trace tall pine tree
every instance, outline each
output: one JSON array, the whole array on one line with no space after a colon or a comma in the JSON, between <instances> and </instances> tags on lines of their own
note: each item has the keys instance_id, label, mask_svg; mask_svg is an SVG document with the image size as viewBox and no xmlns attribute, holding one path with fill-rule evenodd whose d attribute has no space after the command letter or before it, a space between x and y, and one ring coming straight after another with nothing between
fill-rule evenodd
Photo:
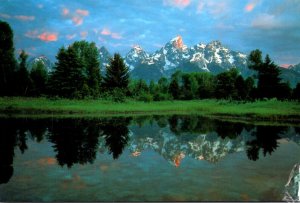
<instances>
[{"instance_id":1,"label":"tall pine tree","mask_svg":"<svg viewBox=\"0 0 300 203\"><path fill-rule=\"evenodd\" d=\"M17 91L18 95L25 96L26 96L31 85L31 81L29 75L29 73L26 66L27 62L26 63L28 56L23 49L22 50L19 57L20 59L20 63L19 68L17 72L17 84L16 82Z\"/></svg>"},{"instance_id":2,"label":"tall pine tree","mask_svg":"<svg viewBox=\"0 0 300 203\"><path fill-rule=\"evenodd\" d=\"M94 97L98 96L100 92L100 87L101 79L100 70L99 53L95 43L89 43L85 41L76 41L71 45L76 51L77 55L78 55L83 66L83 73L85 77L85 82L88 87L88 94Z\"/></svg>"},{"instance_id":3,"label":"tall pine tree","mask_svg":"<svg viewBox=\"0 0 300 203\"><path fill-rule=\"evenodd\" d=\"M15 75L16 69L16 60L14 56L13 32L8 23L1 21L0 21L0 96L7 96L14 95L15 88L14 88L16 81Z\"/></svg>"},{"instance_id":4,"label":"tall pine tree","mask_svg":"<svg viewBox=\"0 0 300 203\"><path fill-rule=\"evenodd\" d=\"M54 71L50 79L50 87L52 94L62 97L71 98L82 98L82 91L84 83L83 66L78 55L76 54L76 50L70 45L67 50L64 47L59 50L57 57L57 61L55 66Z\"/></svg>"},{"instance_id":5,"label":"tall pine tree","mask_svg":"<svg viewBox=\"0 0 300 203\"><path fill-rule=\"evenodd\" d=\"M34 64L32 68L30 73L30 77L32 81L32 90L31 94L34 96L39 96L46 93L46 86L48 79L48 73L44 64L42 61L38 61L38 62Z\"/></svg>"},{"instance_id":6,"label":"tall pine tree","mask_svg":"<svg viewBox=\"0 0 300 203\"><path fill-rule=\"evenodd\" d=\"M110 63L109 64L106 68L106 74L104 78L103 85L104 86L106 90L110 90L119 89L124 90L128 88L129 80L129 72L128 68L125 64L120 54L116 53L113 58L110 59Z\"/></svg>"},{"instance_id":7,"label":"tall pine tree","mask_svg":"<svg viewBox=\"0 0 300 203\"><path fill-rule=\"evenodd\" d=\"M281 85L280 81L281 81L280 75L280 71L277 65L275 65L273 61L272 62L268 54L266 56L264 62L262 59L262 52L259 50L255 50L250 53L249 58L249 68L258 71L257 97L261 98L265 97L267 98L280 97L279 93L282 85Z\"/></svg>"}]
</instances>

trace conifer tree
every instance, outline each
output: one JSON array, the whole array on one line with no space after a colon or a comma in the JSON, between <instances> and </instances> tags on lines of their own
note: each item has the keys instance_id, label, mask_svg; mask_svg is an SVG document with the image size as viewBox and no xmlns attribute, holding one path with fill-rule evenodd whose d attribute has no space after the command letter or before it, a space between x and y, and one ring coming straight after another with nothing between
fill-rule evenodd
<instances>
[{"instance_id":1,"label":"conifer tree","mask_svg":"<svg viewBox=\"0 0 300 203\"><path fill-rule=\"evenodd\" d=\"M235 83L235 87L237 91L237 96L235 97L239 100L243 100L245 99L247 95L247 91L245 81L241 75L240 75L236 78Z\"/></svg>"},{"instance_id":2,"label":"conifer tree","mask_svg":"<svg viewBox=\"0 0 300 203\"><path fill-rule=\"evenodd\" d=\"M300 83L296 83L298 84L296 86L293 90L292 98L296 100L300 101Z\"/></svg>"},{"instance_id":3,"label":"conifer tree","mask_svg":"<svg viewBox=\"0 0 300 203\"><path fill-rule=\"evenodd\" d=\"M13 95L14 93L14 88L16 81L16 74L15 76L16 70L16 60L14 54L13 33L13 32L9 24L5 22L1 21L0 22L0 96L6 96Z\"/></svg>"},{"instance_id":4,"label":"conifer tree","mask_svg":"<svg viewBox=\"0 0 300 203\"><path fill-rule=\"evenodd\" d=\"M82 91L84 83L83 66L77 54L75 49L71 46L66 50L64 47L60 49L57 56L57 60L54 71L51 77L51 81L50 86L52 93L59 96L69 98L82 98Z\"/></svg>"},{"instance_id":5,"label":"conifer tree","mask_svg":"<svg viewBox=\"0 0 300 203\"><path fill-rule=\"evenodd\" d=\"M176 78L173 78L169 86L169 92L172 96L173 98L177 100L178 99L180 98L180 87L178 82Z\"/></svg>"},{"instance_id":6,"label":"conifer tree","mask_svg":"<svg viewBox=\"0 0 300 203\"><path fill-rule=\"evenodd\" d=\"M119 89L124 90L128 88L129 80L129 70L127 66L125 64L120 54L116 53L115 53L113 58L110 59L110 63L109 64L106 68L106 74L104 78L103 85L107 90Z\"/></svg>"},{"instance_id":7,"label":"conifer tree","mask_svg":"<svg viewBox=\"0 0 300 203\"><path fill-rule=\"evenodd\" d=\"M265 97L268 98L276 97L279 98L280 96L278 91L281 87L282 86L280 82L281 78L279 77L280 73L278 66L274 64L274 63L270 58L268 54L266 56L264 62L262 59L262 52L259 50L255 50L250 53L249 58L249 65L248 63L249 68L258 71L258 79L257 92L257 96L261 98Z\"/></svg>"},{"instance_id":8,"label":"conifer tree","mask_svg":"<svg viewBox=\"0 0 300 203\"><path fill-rule=\"evenodd\" d=\"M151 80L149 86L149 90L150 94L154 95L155 91L155 84L153 80Z\"/></svg>"},{"instance_id":9,"label":"conifer tree","mask_svg":"<svg viewBox=\"0 0 300 203\"><path fill-rule=\"evenodd\" d=\"M19 57L20 59L20 63L19 68L17 72L17 83L16 83L18 95L25 96L27 95L28 91L29 87L30 89L31 81L29 75L29 73L26 66L28 55L24 52L26 51L22 50Z\"/></svg>"},{"instance_id":10,"label":"conifer tree","mask_svg":"<svg viewBox=\"0 0 300 203\"><path fill-rule=\"evenodd\" d=\"M184 99L188 100L195 99L196 93L198 89L198 84L195 78L190 74L183 74L182 77L183 86L182 87L182 91Z\"/></svg>"},{"instance_id":11,"label":"conifer tree","mask_svg":"<svg viewBox=\"0 0 300 203\"><path fill-rule=\"evenodd\" d=\"M46 93L46 86L48 78L48 73L45 66L42 61L39 61L35 64L34 64L32 68L30 73L30 77L32 81L32 95L37 96L39 96Z\"/></svg>"},{"instance_id":12,"label":"conifer tree","mask_svg":"<svg viewBox=\"0 0 300 203\"><path fill-rule=\"evenodd\" d=\"M99 95L100 91L101 76L100 71L99 53L95 43L89 43L85 41L76 41L71 45L75 50L83 66L83 73L85 77L85 82L88 88L88 94L95 97Z\"/></svg>"}]
</instances>

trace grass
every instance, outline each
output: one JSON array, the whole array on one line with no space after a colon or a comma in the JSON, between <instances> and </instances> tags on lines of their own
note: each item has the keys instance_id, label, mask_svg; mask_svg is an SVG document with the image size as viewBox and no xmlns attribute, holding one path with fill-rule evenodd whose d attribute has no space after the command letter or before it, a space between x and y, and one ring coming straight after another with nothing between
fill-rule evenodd
<instances>
[{"instance_id":1,"label":"grass","mask_svg":"<svg viewBox=\"0 0 300 203\"><path fill-rule=\"evenodd\" d=\"M0 98L0 114L5 115L61 115L84 116L91 115L95 116L116 115L138 115L161 114L197 114L205 116L209 116L234 118L234 117L238 118L258 120L289 120L300 121L300 107L299 102L289 101L281 101L273 100L249 102L238 102L222 100L203 100L181 101L167 101L151 102L147 103L139 101L128 100L123 103L117 103L105 100L72 100L64 99L52 100L45 98L33 98L11 97Z\"/></svg>"}]
</instances>

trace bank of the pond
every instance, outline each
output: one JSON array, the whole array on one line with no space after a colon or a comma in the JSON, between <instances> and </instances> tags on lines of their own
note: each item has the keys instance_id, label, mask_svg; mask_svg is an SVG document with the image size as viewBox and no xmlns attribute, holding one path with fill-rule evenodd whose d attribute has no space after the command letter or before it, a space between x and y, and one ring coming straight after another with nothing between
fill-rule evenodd
<instances>
[{"instance_id":1,"label":"bank of the pond","mask_svg":"<svg viewBox=\"0 0 300 203\"><path fill-rule=\"evenodd\" d=\"M63 115L78 116L82 115L89 116L126 115L149 115L154 114L159 115L182 114L197 114L205 116L211 116L248 119L253 120L281 120L300 121L300 107L299 102L291 101L281 101L273 100L249 102L240 102L221 100L203 100L181 101L171 101L145 102L129 100L125 102L120 103L104 100L73 100L63 99L53 100L45 98L31 98L9 97L0 98L0 115L24 115L28 116L33 115Z\"/></svg>"}]
</instances>

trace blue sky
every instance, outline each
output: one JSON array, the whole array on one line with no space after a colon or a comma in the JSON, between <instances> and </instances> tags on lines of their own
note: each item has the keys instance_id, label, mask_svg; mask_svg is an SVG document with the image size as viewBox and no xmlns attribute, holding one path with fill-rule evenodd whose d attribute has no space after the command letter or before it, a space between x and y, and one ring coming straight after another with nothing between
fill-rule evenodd
<instances>
[{"instance_id":1,"label":"blue sky","mask_svg":"<svg viewBox=\"0 0 300 203\"><path fill-rule=\"evenodd\" d=\"M138 44L148 52L153 52L161 47L171 39L180 34L185 44L189 47L200 42L207 43L213 40L219 40L230 49L241 51L247 54L252 50L258 48L262 50L264 54L269 53L272 59L278 64L293 64L300 63L300 0L81 0L77 1L59 0L28 0L24 1L18 0L0 0L0 20L8 22L14 30L15 38L15 47L17 51L23 49L33 56L43 54L53 59L59 48L64 45L68 45L77 40L94 41L99 47L104 46L111 52L118 52L124 55L133 46Z\"/></svg>"}]
</instances>

